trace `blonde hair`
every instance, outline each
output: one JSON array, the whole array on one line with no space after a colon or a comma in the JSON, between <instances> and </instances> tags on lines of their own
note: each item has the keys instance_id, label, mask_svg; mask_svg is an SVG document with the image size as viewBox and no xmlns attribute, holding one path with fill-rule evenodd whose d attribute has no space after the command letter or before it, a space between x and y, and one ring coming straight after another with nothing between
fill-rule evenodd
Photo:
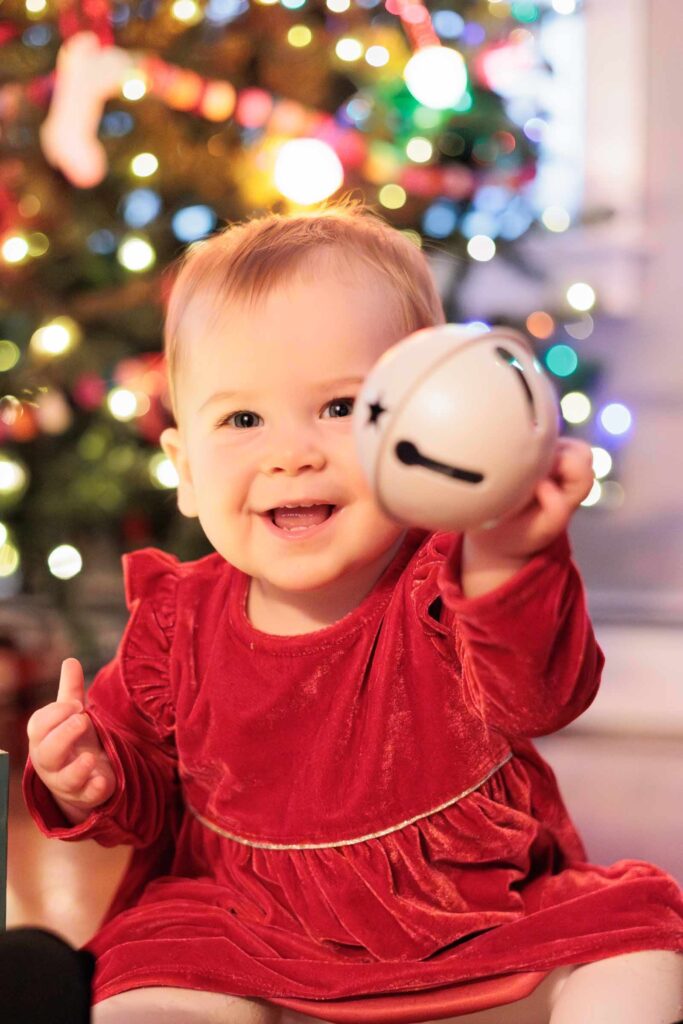
<instances>
[{"instance_id":1,"label":"blonde hair","mask_svg":"<svg viewBox=\"0 0 683 1024\"><path fill-rule=\"evenodd\" d=\"M191 301L199 297L217 305L217 315L229 301L251 304L311 266L311 257L324 251L342 258L349 267L364 265L374 270L377 278L385 282L396 303L396 311L405 334L445 320L443 308L425 256L417 245L358 201L347 198L314 211L287 215L272 213L229 226L208 239L189 246L180 261L169 299L165 321L164 342L171 400L176 408L175 382L179 361L178 333L182 319Z\"/></svg>"}]
</instances>

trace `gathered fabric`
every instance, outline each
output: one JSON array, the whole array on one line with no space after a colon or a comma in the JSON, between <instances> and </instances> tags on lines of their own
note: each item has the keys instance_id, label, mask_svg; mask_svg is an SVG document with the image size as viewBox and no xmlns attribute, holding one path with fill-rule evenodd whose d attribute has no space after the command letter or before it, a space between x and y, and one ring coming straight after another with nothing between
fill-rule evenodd
<instances>
[{"instance_id":1,"label":"gathered fabric","mask_svg":"<svg viewBox=\"0 0 683 1024\"><path fill-rule=\"evenodd\" d=\"M462 1002L462 986L527 974L527 991L554 968L644 949L683 949L683 898L677 882L654 864L625 859L606 867L591 863L563 802L554 774L531 740L561 728L586 710L597 692L603 660L587 616L583 589L565 534L499 589L474 599L465 598L458 583L462 537L410 530L390 566L359 606L335 624L309 634L277 638L254 629L246 614L249 578L216 555L186 564L151 548L124 557L126 596L132 614L115 658L95 677L86 706L117 775L116 793L79 826L70 826L28 763L23 784L28 805L45 835L133 846L133 859L102 925L86 947L96 955L95 1000L135 987L170 985L271 1000L328 1020L431 1020L521 997L503 985L472 1005ZM373 1015L372 998L395 995L410 999L409 1015L399 999ZM418 1009L439 993L439 1014Z\"/></svg>"}]
</instances>

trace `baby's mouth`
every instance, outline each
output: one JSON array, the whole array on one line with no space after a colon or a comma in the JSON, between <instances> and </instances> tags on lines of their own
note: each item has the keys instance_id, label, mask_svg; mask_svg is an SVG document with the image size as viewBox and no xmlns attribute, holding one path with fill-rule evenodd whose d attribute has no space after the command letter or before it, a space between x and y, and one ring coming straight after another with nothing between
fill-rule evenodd
<instances>
[{"instance_id":1,"label":"baby's mouth","mask_svg":"<svg viewBox=\"0 0 683 1024\"><path fill-rule=\"evenodd\" d=\"M297 531L303 531L319 525L326 521L332 514L337 506L330 504L314 504L303 506L283 506L270 509L268 513L273 523L279 528L290 532Z\"/></svg>"}]
</instances>

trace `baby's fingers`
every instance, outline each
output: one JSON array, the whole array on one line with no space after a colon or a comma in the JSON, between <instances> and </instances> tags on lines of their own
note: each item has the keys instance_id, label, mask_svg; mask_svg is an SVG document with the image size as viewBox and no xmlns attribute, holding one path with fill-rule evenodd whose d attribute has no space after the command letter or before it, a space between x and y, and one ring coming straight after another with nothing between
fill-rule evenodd
<instances>
[{"instance_id":1,"label":"baby's fingers","mask_svg":"<svg viewBox=\"0 0 683 1024\"><path fill-rule=\"evenodd\" d=\"M31 745L35 746L42 742L52 730L83 709L80 702L66 702L52 703L39 709L31 715L27 725L27 734Z\"/></svg>"},{"instance_id":2,"label":"baby's fingers","mask_svg":"<svg viewBox=\"0 0 683 1024\"><path fill-rule=\"evenodd\" d=\"M58 777L55 781L55 787L71 799L82 797L95 767L95 756L89 752L83 752L58 772Z\"/></svg>"},{"instance_id":3,"label":"baby's fingers","mask_svg":"<svg viewBox=\"0 0 683 1024\"><path fill-rule=\"evenodd\" d=\"M49 772L57 772L64 768L71 757L74 745L84 734L89 728L89 718L84 714L75 714L71 712L70 716L50 731L32 754L32 760L42 769Z\"/></svg>"}]
</instances>

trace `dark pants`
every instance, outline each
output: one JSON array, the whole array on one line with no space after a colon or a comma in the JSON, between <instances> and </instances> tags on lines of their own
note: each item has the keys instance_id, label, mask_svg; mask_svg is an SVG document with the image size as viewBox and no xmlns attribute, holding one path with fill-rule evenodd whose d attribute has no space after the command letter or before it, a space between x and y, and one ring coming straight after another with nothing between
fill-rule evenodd
<instances>
[{"instance_id":1,"label":"dark pants","mask_svg":"<svg viewBox=\"0 0 683 1024\"><path fill-rule=\"evenodd\" d=\"M58 936L45 930L30 928L16 928L0 934L0 1021L7 1024L87 1024L90 1020L91 982L94 970L94 958L87 952L75 950Z\"/></svg>"}]
</instances>

